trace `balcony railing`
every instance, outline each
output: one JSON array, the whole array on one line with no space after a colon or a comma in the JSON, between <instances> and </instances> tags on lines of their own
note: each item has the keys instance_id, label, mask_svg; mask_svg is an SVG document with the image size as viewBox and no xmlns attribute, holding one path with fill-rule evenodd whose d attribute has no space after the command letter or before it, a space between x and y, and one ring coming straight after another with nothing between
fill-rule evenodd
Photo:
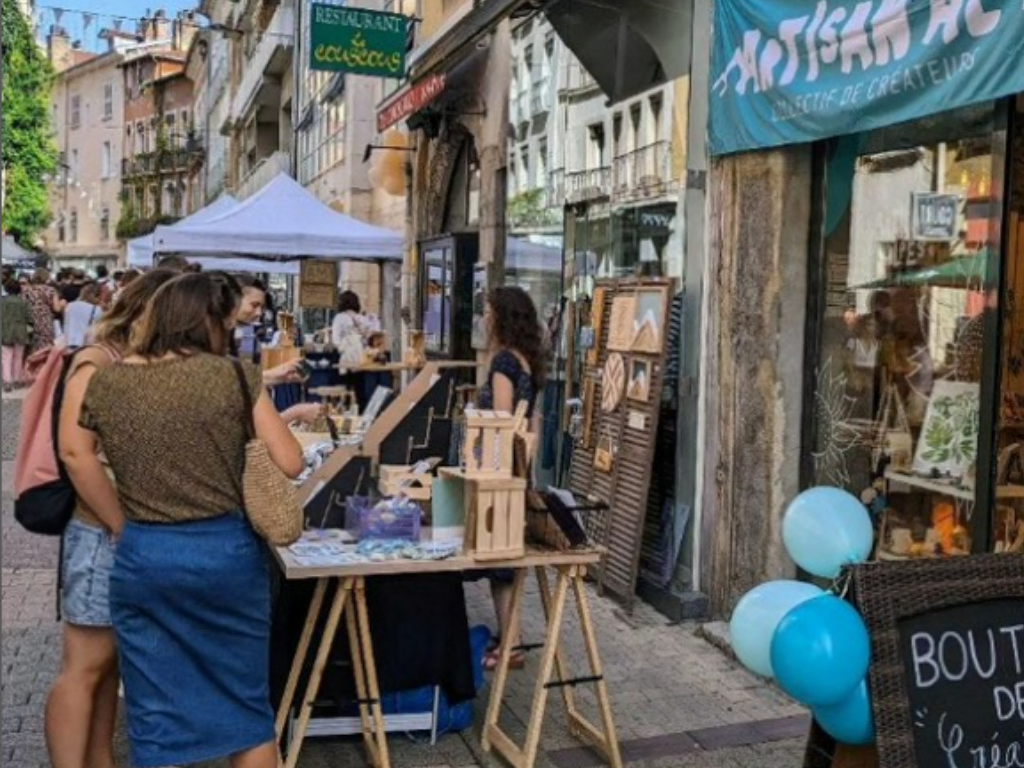
<instances>
[{"instance_id":1,"label":"balcony railing","mask_svg":"<svg viewBox=\"0 0 1024 768\"><path fill-rule=\"evenodd\" d=\"M231 114L235 121L241 121L256 102L262 90L278 78L286 71L290 58L289 51L294 45L294 4L289 0L285 0L276 10L269 24L254 46L252 55L246 62L238 89L233 98Z\"/></svg>"},{"instance_id":2,"label":"balcony railing","mask_svg":"<svg viewBox=\"0 0 1024 768\"><path fill-rule=\"evenodd\" d=\"M612 169L606 166L597 168L566 173L565 180L567 202L576 202L609 196L611 187Z\"/></svg>"},{"instance_id":3,"label":"balcony railing","mask_svg":"<svg viewBox=\"0 0 1024 768\"><path fill-rule=\"evenodd\" d=\"M617 197L631 197L661 194L673 180L671 148L669 141L659 141L617 157L614 162L614 192Z\"/></svg>"},{"instance_id":4,"label":"balcony railing","mask_svg":"<svg viewBox=\"0 0 1024 768\"><path fill-rule=\"evenodd\" d=\"M188 148L171 148L166 150L142 153L122 159L122 177L127 178L164 173L169 173L188 169L193 162L203 157L202 148L196 144Z\"/></svg>"},{"instance_id":5,"label":"balcony railing","mask_svg":"<svg viewBox=\"0 0 1024 768\"><path fill-rule=\"evenodd\" d=\"M590 91L597 88L598 84L591 74L579 62L575 62L568 65L566 73L565 90L570 93Z\"/></svg>"},{"instance_id":6,"label":"balcony railing","mask_svg":"<svg viewBox=\"0 0 1024 768\"><path fill-rule=\"evenodd\" d=\"M240 200L250 197L281 173L290 173L290 152L277 151L259 161L242 179L236 191L236 197Z\"/></svg>"}]
</instances>

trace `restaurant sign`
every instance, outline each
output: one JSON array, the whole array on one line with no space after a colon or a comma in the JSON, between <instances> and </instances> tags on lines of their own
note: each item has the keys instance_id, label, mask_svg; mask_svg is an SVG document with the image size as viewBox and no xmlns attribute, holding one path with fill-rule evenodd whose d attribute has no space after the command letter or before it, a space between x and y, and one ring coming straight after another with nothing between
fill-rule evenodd
<instances>
[{"instance_id":1,"label":"restaurant sign","mask_svg":"<svg viewBox=\"0 0 1024 768\"><path fill-rule=\"evenodd\" d=\"M311 5L310 40L310 66L311 70L341 72L387 78L402 78L405 74L407 35L410 18L400 14L386 13L318 3Z\"/></svg>"},{"instance_id":2,"label":"restaurant sign","mask_svg":"<svg viewBox=\"0 0 1024 768\"><path fill-rule=\"evenodd\" d=\"M1024 91L1024 0L775 0L768 2L721 0L715 4L709 144L713 155L799 143L882 127Z\"/></svg>"},{"instance_id":3,"label":"restaurant sign","mask_svg":"<svg viewBox=\"0 0 1024 768\"><path fill-rule=\"evenodd\" d=\"M445 90L447 77L443 74L436 74L403 89L386 103L378 112L377 119L377 126L378 132L382 132L419 111L429 104Z\"/></svg>"}]
</instances>

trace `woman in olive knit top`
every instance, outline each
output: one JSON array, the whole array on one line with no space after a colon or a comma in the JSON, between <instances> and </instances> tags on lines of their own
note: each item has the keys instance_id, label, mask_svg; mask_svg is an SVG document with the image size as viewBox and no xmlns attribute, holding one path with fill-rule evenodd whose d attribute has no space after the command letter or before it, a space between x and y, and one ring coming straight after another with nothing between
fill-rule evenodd
<instances>
[{"instance_id":1,"label":"woman in olive knit top","mask_svg":"<svg viewBox=\"0 0 1024 768\"><path fill-rule=\"evenodd\" d=\"M270 575L266 549L244 515L242 485L247 440L244 395L232 361L226 357L241 293L236 282L201 273L178 277L158 292L137 336L131 358L95 373L82 404L81 430L60 448L79 495L119 535L110 587L110 607L121 660L132 764L139 768L183 765L229 757L233 768L277 768L278 758L269 689ZM301 449L265 393L259 370L243 363L258 437L266 443L272 460L290 477L304 469ZM94 454L100 442L117 480L116 493Z\"/></svg>"}]
</instances>

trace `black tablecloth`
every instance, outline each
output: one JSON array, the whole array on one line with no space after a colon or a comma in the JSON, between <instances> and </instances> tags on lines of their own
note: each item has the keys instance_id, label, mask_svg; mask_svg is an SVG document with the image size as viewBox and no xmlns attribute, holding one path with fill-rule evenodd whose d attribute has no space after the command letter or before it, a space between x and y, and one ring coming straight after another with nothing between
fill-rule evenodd
<instances>
[{"instance_id":1,"label":"black tablecloth","mask_svg":"<svg viewBox=\"0 0 1024 768\"><path fill-rule=\"evenodd\" d=\"M440 686L452 705L475 697L467 612L462 581L459 573L367 578L367 603L381 693L407 691L429 686ZM271 649L272 694L275 705L280 701L313 593L314 582L281 583L275 604ZM343 621L335 641L329 665L317 700L334 702L332 706L318 707L317 714L326 716L349 709L356 696L349 658L347 631ZM314 637L322 637L323 618ZM312 666L314 654L310 653L306 673ZM333 587L327 595L328 602L334 595ZM304 692L305 678L299 690Z\"/></svg>"}]
</instances>

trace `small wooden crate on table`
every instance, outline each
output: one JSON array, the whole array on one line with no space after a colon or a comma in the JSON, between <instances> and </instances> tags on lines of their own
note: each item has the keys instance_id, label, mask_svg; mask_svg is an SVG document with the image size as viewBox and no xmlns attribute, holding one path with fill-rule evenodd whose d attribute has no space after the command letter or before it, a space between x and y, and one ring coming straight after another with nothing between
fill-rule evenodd
<instances>
[{"instance_id":1,"label":"small wooden crate on table","mask_svg":"<svg viewBox=\"0 0 1024 768\"><path fill-rule=\"evenodd\" d=\"M507 560L525 556L525 525L527 480L515 476L515 441L526 432L526 407L522 404L515 414L495 411L467 410L465 416L465 440L462 452L462 468L441 468L441 476L463 482L465 489L465 527L464 550L466 555L478 561Z\"/></svg>"},{"instance_id":2,"label":"small wooden crate on table","mask_svg":"<svg viewBox=\"0 0 1024 768\"><path fill-rule=\"evenodd\" d=\"M392 497L403 495L410 500L419 501L430 501L432 492L433 476L427 472L416 473L413 466L391 465L381 465L379 469L378 489L383 496Z\"/></svg>"}]
</instances>

